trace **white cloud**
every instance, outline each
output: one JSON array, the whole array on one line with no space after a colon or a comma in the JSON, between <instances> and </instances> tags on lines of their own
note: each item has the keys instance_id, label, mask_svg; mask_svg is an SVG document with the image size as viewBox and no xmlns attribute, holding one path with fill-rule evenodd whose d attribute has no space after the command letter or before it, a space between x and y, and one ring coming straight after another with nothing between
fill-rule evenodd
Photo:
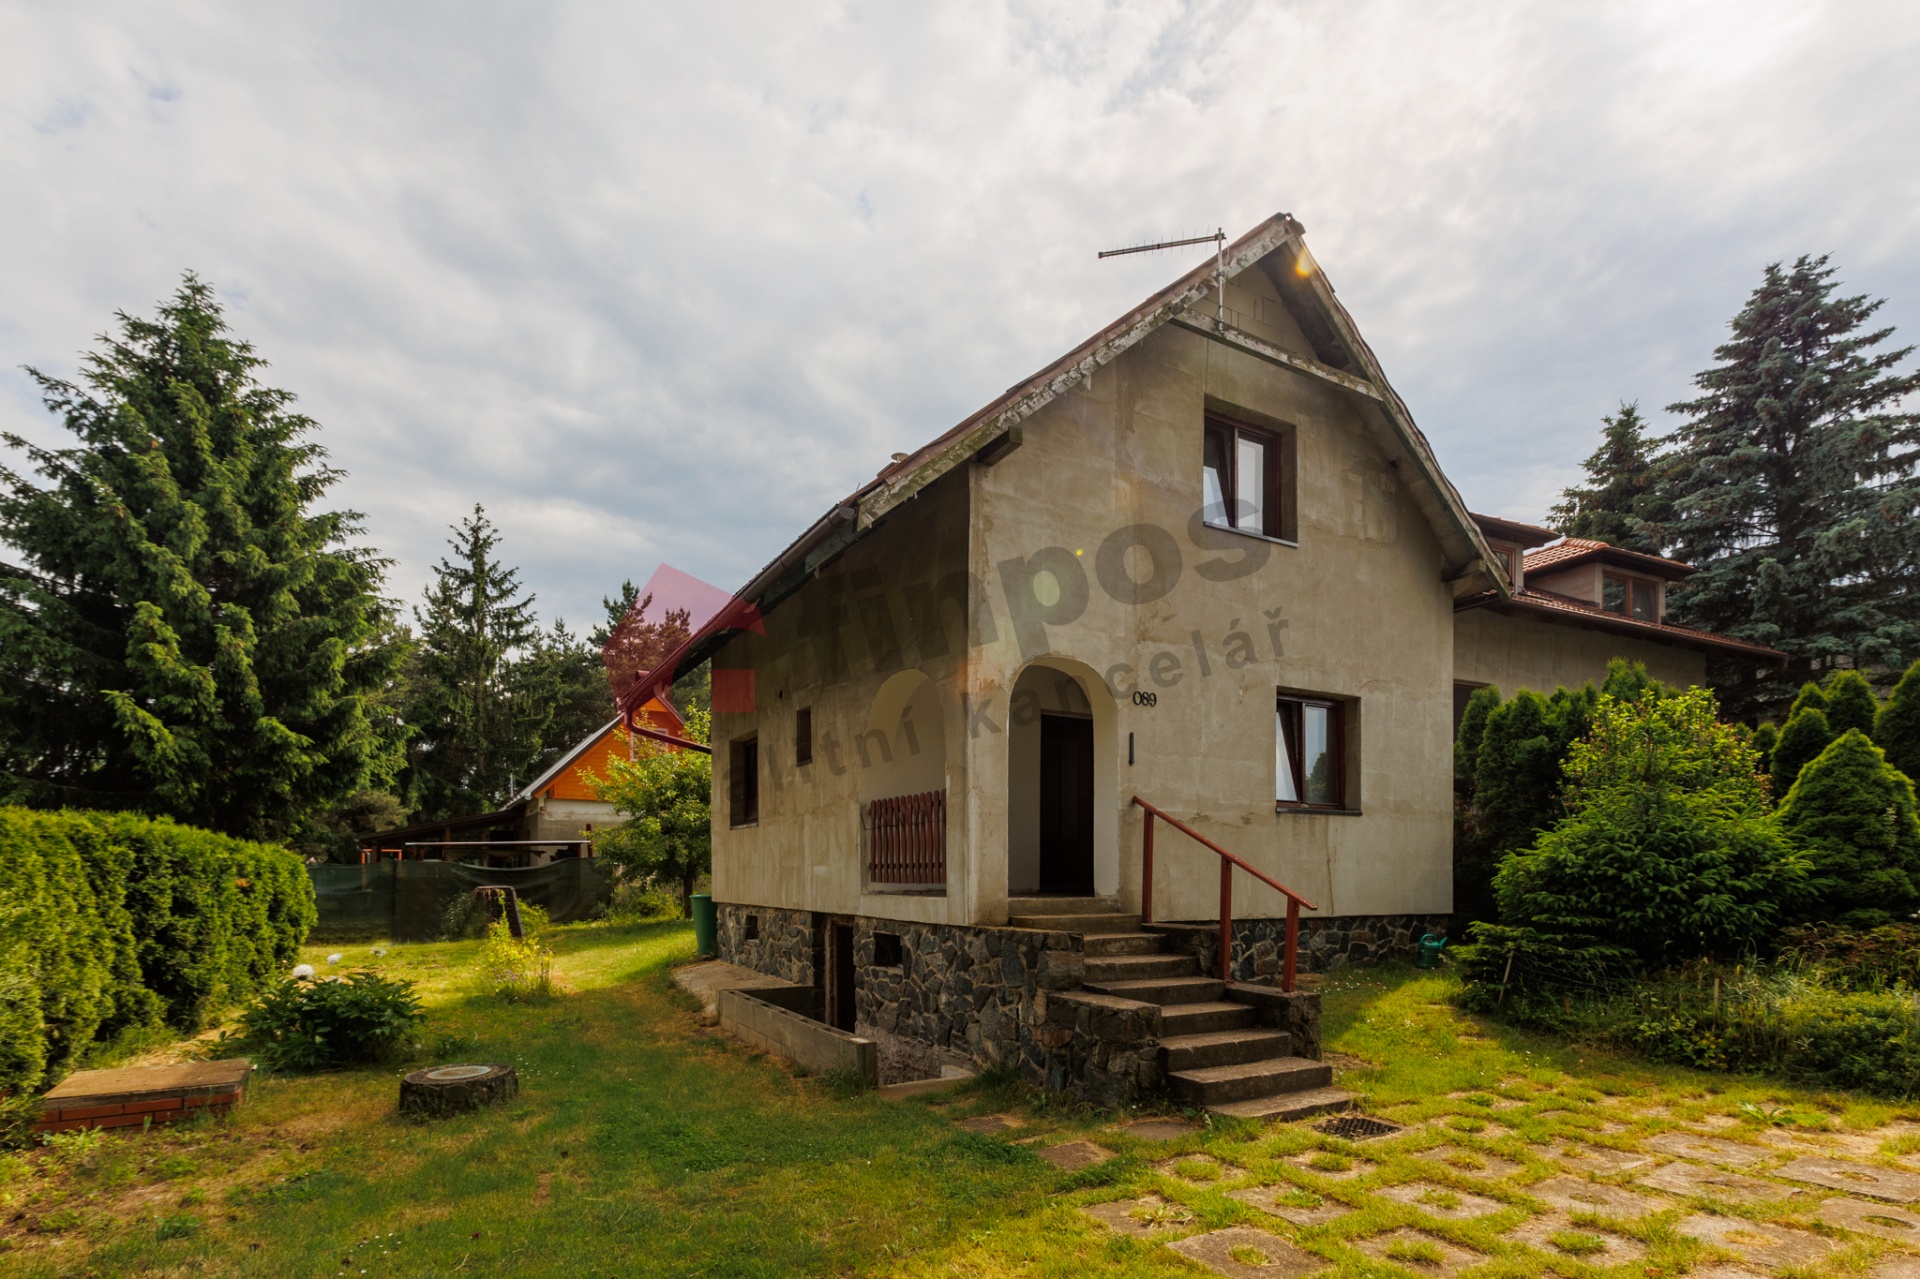
<instances>
[{"instance_id":1,"label":"white cloud","mask_svg":"<svg viewBox=\"0 0 1920 1279\"><path fill-rule=\"evenodd\" d=\"M1637 5L1087 3L597 6L8 5L0 16L0 233L14 250L0 282L0 426L46 440L54 434L17 365L65 371L117 308L147 312L189 267L217 284L234 320L318 420L376 544L399 558L395 590L414 597L452 520L484 501L546 605L584 626L601 596L662 560L732 586L895 451L928 439L1185 268L1179 254L1096 263L1094 249L1292 211L1471 504L1538 518L1621 397L1655 408L1682 395L1766 261L1831 249L1849 287L1892 298L1885 315L1911 334L1920 324L1919 177L1910 159L1920 12L1902 3Z\"/></svg>"}]
</instances>

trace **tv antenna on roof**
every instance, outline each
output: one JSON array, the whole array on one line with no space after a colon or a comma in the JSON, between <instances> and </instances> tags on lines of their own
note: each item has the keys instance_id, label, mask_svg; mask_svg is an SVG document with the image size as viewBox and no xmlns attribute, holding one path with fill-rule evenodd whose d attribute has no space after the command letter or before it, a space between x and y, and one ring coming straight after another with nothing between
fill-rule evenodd
<instances>
[{"instance_id":1,"label":"tv antenna on roof","mask_svg":"<svg viewBox=\"0 0 1920 1279\"><path fill-rule=\"evenodd\" d=\"M1219 228L1212 234L1102 251L1097 252L1098 259L1177 248L1212 242L1216 247L1216 319L1221 328L1225 328L1224 315L1224 248L1226 241L1223 228Z\"/></svg>"}]
</instances>

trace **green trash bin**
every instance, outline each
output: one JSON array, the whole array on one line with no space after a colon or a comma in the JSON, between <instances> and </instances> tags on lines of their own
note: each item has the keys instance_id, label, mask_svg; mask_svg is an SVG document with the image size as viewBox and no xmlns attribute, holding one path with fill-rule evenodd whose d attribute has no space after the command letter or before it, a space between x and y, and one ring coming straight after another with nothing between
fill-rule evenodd
<instances>
[{"instance_id":1,"label":"green trash bin","mask_svg":"<svg viewBox=\"0 0 1920 1279\"><path fill-rule=\"evenodd\" d=\"M1418 941L1417 948L1416 967L1423 969L1432 969L1437 967L1446 941L1446 937L1426 934Z\"/></svg>"},{"instance_id":2,"label":"green trash bin","mask_svg":"<svg viewBox=\"0 0 1920 1279\"><path fill-rule=\"evenodd\" d=\"M695 932L697 953L705 959L717 956L717 910L710 894L693 894L688 898Z\"/></svg>"}]
</instances>

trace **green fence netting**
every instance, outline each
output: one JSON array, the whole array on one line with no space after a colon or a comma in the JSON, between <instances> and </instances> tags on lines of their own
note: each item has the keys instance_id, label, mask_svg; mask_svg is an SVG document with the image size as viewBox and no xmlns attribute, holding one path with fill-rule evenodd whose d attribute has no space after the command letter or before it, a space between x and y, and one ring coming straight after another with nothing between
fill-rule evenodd
<instances>
[{"instance_id":1,"label":"green fence netting","mask_svg":"<svg viewBox=\"0 0 1920 1279\"><path fill-rule=\"evenodd\" d=\"M319 942L367 940L424 941L441 936L451 899L483 886L513 886L521 901L542 906L555 924L588 918L610 897L613 868L596 859L565 858L540 867L502 868L447 861L386 861L365 865L315 865L308 868L313 881L319 917L309 940Z\"/></svg>"}]
</instances>

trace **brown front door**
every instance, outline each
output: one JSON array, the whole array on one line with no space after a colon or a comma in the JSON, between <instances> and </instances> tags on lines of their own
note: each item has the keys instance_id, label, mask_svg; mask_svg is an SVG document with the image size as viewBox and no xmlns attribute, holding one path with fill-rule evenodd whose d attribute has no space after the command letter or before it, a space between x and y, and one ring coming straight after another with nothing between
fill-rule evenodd
<instances>
[{"instance_id":1,"label":"brown front door","mask_svg":"<svg viewBox=\"0 0 1920 1279\"><path fill-rule=\"evenodd\" d=\"M830 1025L843 1031L851 1032L855 1029L857 1014L855 994L854 930L851 924L835 922L831 929L831 980L829 985Z\"/></svg>"}]
</instances>

